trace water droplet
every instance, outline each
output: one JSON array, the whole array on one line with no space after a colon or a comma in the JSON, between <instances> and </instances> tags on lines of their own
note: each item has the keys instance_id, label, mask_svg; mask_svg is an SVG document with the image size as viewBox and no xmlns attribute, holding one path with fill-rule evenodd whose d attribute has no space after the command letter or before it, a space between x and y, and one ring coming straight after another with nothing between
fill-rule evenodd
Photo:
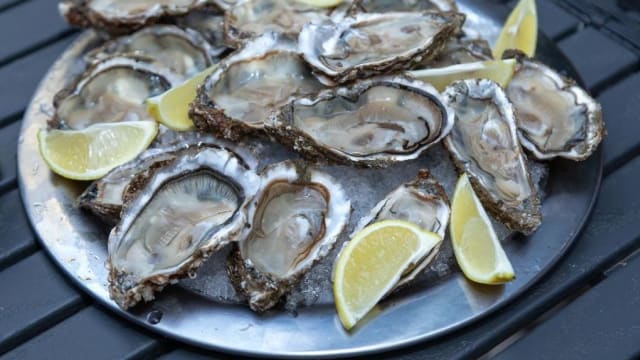
<instances>
[{"instance_id":1,"label":"water droplet","mask_svg":"<svg viewBox=\"0 0 640 360\"><path fill-rule=\"evenodd\" d=\"M152 310L147 316L147 322L148 322L153 325L158 324L161 320L163 315L162 311L158 310Z\"/></svg>"}]
</instances>

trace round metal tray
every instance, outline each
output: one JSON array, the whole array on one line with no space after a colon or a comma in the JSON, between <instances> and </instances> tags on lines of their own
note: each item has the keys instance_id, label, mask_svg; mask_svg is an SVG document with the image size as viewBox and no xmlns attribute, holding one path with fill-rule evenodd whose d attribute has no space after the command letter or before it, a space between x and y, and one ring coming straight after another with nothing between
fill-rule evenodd
<instances>
[{"instance_id":1,"label":"round metal tray","mask_svg":"<svg viewBox=\"0 0 640 360\"><path fill-rule=\"evenodd\" d=\"M59 267L83 289L115 313L163 335L201 347L240 354L259 356L320 358L364 354L401 347L437 337L486 316L513 299L528 288L553 266L572 244L587 219L597 194L601 177L602 155L600 151L583 163L559 160L550 162L550 175L543 204L544 223L536 233L528 237L512 237L503 244L517 273L517 279L504 286L481 286L470 283L456 270L427 287L415 286L394 294L382 302L377 311L352 332L343 330L332 303L322 303L298 309L296 316L280 309L259 316L243 305L220 304L183 286L169 286L155 302L139 306L130 311L122 311L108 296L105 262L107 258L105 228L90 215L74 208L73 201L87 184L66 180L51 173L39 155L36 136L38 129L45 127L50 114L53 95L84 67L80 56L95 39L95 34L88 32L79 37L56 62L43 79L26 113L18 147L19 182L26 211L42 244ZM468 16L467 22L489 39L495 38L505 14L495 10L490 3L458 1ZM577 74L569 62L549 40L540 36L537 58L577 79Z\"/></svg>"}]
</instances>

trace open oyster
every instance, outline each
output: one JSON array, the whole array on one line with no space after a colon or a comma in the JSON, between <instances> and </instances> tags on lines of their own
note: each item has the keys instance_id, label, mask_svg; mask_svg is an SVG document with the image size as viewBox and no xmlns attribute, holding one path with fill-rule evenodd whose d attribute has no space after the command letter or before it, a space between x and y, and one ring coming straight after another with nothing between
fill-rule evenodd
<instances>
[{"instance_id":1,"label":"open oyster","mask_svg":"<svg viewBox=\"0 0 640 360\"><path fill-rule=\"evenodd\" d=\"M225 43L224 36L224 16L216 11L208 10L202 10L198 11L192 12L185 16L176 19L176 25L183 28L193 29L201 34L211 46L211 55L217 57L221 56L228 49Z\"/></svg>"},{"instance_id":2,"label":"open oyster","mask_svg":"<svg viewBox=\"0 0 640 360\"><path fill-rule=\"evenodd\" d=\"M188 154L174 160L171 165L158 170L150 181L135 199L123 209L121 222L110 232L108 246L109 284L110 296L125 310L142 300L148 301L154 299L154 292L162 290L166 285L186 276L194 277L197 269L210 254L226 244L239 238L247 221L246 209L258 189L259 177L235 154L224 149L207 148L192 154Z\"/></svg>"},{"instance_id":3,"label":"open oyster","mask_svg":"<svg viewBox=\"0 0 640 360\"><path fill-rule=\"evenodd\" d=\"M213 62L214 51L207 41L197 32L189 29L184 29L171 25L155 25L136 32L131 35L118 38L108 42L88 54L87 58L92 62L115 55L130 54L151 58L185 79L187 79L209 67Z\"/></svg>"},{"instance_id":4,"label":"open oyster","mask_svg":"<svg viewBox=\"0 0 640 360\"><path fill-rule=\"evenodd\" d=\"M362 11L370 13L404 12L417 11L415 12L430 11L440 11L444 12L453 11L457 11L455 0L354 0L354 8L358 11Z\"/></svg>"},{"instance_id":5,"label":"open oyster","mask_svg":"<svg viewBox=\"0 0 640 360\"><path fill-rule=\"evenodd\" d=\"M301 97L291 101L276 114L272 116L264 129L281 143L290 147L311 159L328 159L334 162L373 167L382 167L394 162L414 159L433 144L444 138L453 127L454 115L445 105L438 92L429 84L400 76L373 78L357 82L347 87L328 89L311 98Z\"/></svg>"},{"instance_id":6,"label":"open oyster","mask_svg":"<svg viewBox=\"0 0 640 360\"><path fill-rule=\"evenodd\" d=\"M130 0L126 1L112 0L63 0L59 5L59 10L62 15L70 24L81 27L92 27L113 34L122 34L129 33L151 24L157 23L161 20L187 14L208 4L208 0Z\"/></svg>"},{"instance_id":7,"label":"open oyster","mask_svg":"<svg viewBox=\"0 0 640 360\"><path fill-rule=\"evenodd\" d=\"M268 166L263 172L261 188L249 208L250 232L237 243L237 248L230 254L227 264L228 273L238 291L245 295L252 310L262 312L276 305L281 297L319 260L331 250L348 221L351 210L351 205L340 185L331 177L319 171L307 167L302 163L288 161Z\"/></svg>"},{"instance_id":8,"label":"open oyster","mask_svg":"<svg viewBox=\"0 0 640 360\"><path fill-rule=\"evenodd\" d=\"M506 92L517 113L518 134L521 144L537 158L543 160L561 157L573 160L584 160L596 150L605 133L600 104L572 80L565 78L547 66L520 53L507 52L506 57L516 57L518 61L515 72Z\"/></svg>"},{"instance_id":9,"label":"open oyster","mask_svg":"<svg viewBox=\"0 0 640 360\"><path fill-rule=\"evenodd\" d=\"M225 13L225 38L227 45L236 48L248 39L270 32L284 33L293 37L298 35L304 24L311 22L316 22L328 19L328 13L331 9L321 9L308 5L303 2L286 0L246 0L240 2Z\"/></svg>"},{"instance_id":10,"label":"open oyster","mask_svg":"<svg viewBox=\"0 0 640 360\"><path fill-rule=\"evenodd\" d=\"M209 132L230 139L237 139L248 133L262 133L264 122L272 111L287 103L293 96L306 95L317 92L323 87L313 76L310 70L298 53L295 41L275 33L268 33L246 43L243 48L223 60L220 65L205 81L198 90L198 95L191 105L190 116L199 130Z\"/></svg>"},{"instance_id":11,"label":"open oyster","mask_svg":"<svg viewBox=\"0 0 640 360\"><path fill-rule=\"evenodd\" d=\"M462 39L456 37L447 43L446 47L440 55L426 64L430 67L435 68L443 67L460 64L467 63L490 60L492 59L491 47L486 40L480 39Z\"/></svg>"},{"instance_id":12,"label":"open oyster","mask_svg":"<svg viewBox=\"0 0 640 360\"><path fill-rule=\"evenodd\" d=\"M92 65L70 88L60 91L55 97L54 101L55 113L49 124L52 128L63 128L80 129L96 123L142 120L155 120L148 112L144 102L147 98L158 95L180 82L180 78L159 64L135 57L114 57L103 60Z\"/></svg>"},{"instance_id":13,"label":"open oyster","mask_svg":"<svg viewBox=\"0 0 640 360\"><path fill-rule=\"evenodd\" d=\"M374 14L361 13L344 19L338 23L328 20L321 23L307 23L299 35L299 45L305 60L315 68L318 74L324 75L330 81L341 83L356 79L389 72L406 69L435 57L442 51L448 40L459 32L464 20L464 15L453 13L429 13L400 12L396 13Z\"/></svg>"},{"instance_id":14,"label":"open oyster","mask_svg":"<svg viewBox=\"0 0 640 360\"><path fill-rule=\"evenodd\" d=\"M445 142L459 171L467 173L475 191L486 209L494 216L510 228L527 234L533 232L541 223L540 201L528 170L527 164L516 134L516 120L513 107L498 84L488 79L456 81L447 88L443 94L448 105L456 112L456 122Z\"/></svg>"},{"instance_id":15,"label":"open oyster","mask_svg":"<svg viewBox=\"0 0 640 360\"><path fill-rule=\"evenodd\" d=\"M450 212L449 201L443 187L431 176L427 170L420 170L415 180L402 185L390 193L372 209L368 216L361 219L356 226L351 237L352 238L365 227L373 223L384 220L403 220L411 222L426 230L436 233L444 240ZM393 289L396 289L410 282L428 266L438 253L441 243L439 243L419 261L415 264L412 269L404 274Z\"/></svg>"}]
</instances>

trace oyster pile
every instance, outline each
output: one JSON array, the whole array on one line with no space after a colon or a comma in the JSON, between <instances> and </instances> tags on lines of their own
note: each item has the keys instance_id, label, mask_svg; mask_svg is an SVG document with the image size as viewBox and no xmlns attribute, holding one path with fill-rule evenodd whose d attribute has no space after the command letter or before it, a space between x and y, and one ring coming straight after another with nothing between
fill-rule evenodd
<instances>
[{"instance_id":1,"label":"oyster pile","mask_svg":"<svg viewBox=\"0 0 640 360\"><path fill-rule=\"evenodd\" d=\"M188 0L170 1L62 0L59 11L73 25L92 28L108 39L85 55L86 70L56 96L49 128L78 130L100 122L154 121L144 101L172 88L206 69L213 69L199 87L188 113L199 133L182 135L164 128L150 149L91 184L77 200L78 206L93 213L113 227L108 238L109 294L124 309L152 300L161 289L186 277L193 277L211 254L225 247L231 249L225 265L229 280L253 311L263 312L279 304L318 263L352 235L375 222L388 219L407 220L445 239L450 210L447 194L434 175L424 169L388 188L368 214L351 222L352 195L340 182L340 166L360 167L358 174L366 174L368 167L403 166L402 162L419 161L430 148L442 141L458 171L467 173L476 192L491 215L512 230L530 234L542 224L542 200L531 176L529 163L559 157L582 161L594 152L605 133L599 104L583 89L544 64L511 50L503 56L517 58L516 71L506 89L488 79L457 80L441 93L429 84L412 78L407 69L440 67L492 59L488 42L462 31L465 20L453 0L353 0L334 7L317 8L305 2L280 0ZM394 289L405 285L427 270L441 247L437 246L404 273ZM289 159L271 164L262 161L266 152L279 146L268 142L279 143Z\"/></svg>"}]
</instances>

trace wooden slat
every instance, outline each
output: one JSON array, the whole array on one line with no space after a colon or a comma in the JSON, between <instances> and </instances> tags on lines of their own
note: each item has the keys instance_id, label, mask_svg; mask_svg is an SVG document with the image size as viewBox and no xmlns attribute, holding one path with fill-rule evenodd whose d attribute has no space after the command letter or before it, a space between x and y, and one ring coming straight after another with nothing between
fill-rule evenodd
<instances>
[{"instance_id":1,"label":"wooden slat","mask_svg":"<svg viewBox=\"0 0 640 360\"><path fill-rule=\"evenodd\" d=\"M15 122L0 129L0 182L10 179L15 179L16 175L16 161L17 147L21 126L21 122Z\"/></svg>"},{"instance_id":2,"label":"wooden slat","mask_svg":"<svg viewBox=\"0 0 640 360\"><path fill-rule=\"evenodd\" d=\"M90 359L94 360L109 359L142 358L150 358L160 350L161 346L158 341L122 320L107 314L102 310L96 307L89 307L79 312L58 325L46 331L4 355L2 360L15 359Z\"/></svg>"},{"instance_id":3,"label":"wooden slat","mask_svg":"<svg viewBox=\"0 0 640 360\"><path fill-rule=\"evenodd\" d=\"M545 34L554 39L564 35L572 31L577 28L580 22L576 17L570 14L550 0L537 0L537 7L539 22L539 27Z\"/></svg>"},{"instance_id":4,"label":"wooden slat","mask_svg":"<svg viewBox=\"0 0 640 360\"><path fill-rule=\"evenodd\" d=\"M58 1L48 0L31 0L0 13L0 56L0 64L6 62L39 46L43 46L70 30L70 28L62 19L58 14Z\"/></svg>"},{"instance_id":5,"label":"wooden slat","mask_svg":"<svg viewBox=\"0 0 640 360\"><path fill-rule=\"evenodd\" d=\"M0 271L10 264L14 262L22 256L34 250L36 247L32 232L22 206L18 190L16 189L0 197Z\"/></svg>"},{"instance_id":6,"label":"wooden slat","mask_svg":"<svg viewBox=\"0 0 640 360\"><path fill-rule=\"evenodd\" d=\"M0 272L0 304L0 354L59 321L84 306L83 301L78 291L70 286L68 282L50 260L41 252L39 252Z\"/></svg>"},{"instance_id":7,"label":"wooden slat","mask_svg":"<svg viewBox=\"0 0 640 360\"><path fill-rule=\"evenodd\" d=\"M4 120L13 115L21 113L28 104L35 91L37 86L46 72L56 59L76 36L72 36L53 43L27 56L0 68L0 104L0 121Z\"/></svg>"},{"instance_id":8,"label":"wooden slat","mask_svg":"<svg viewBox=\"0 0 640 360\"><path fill-rule=\"evenodd\" d=\"M640 303L640 257L636 256L611 274L610 278L606 279L534 329L498 355L495 359L561 359L566 360L577 359L632 359L640 355L640 314L638 310ZM536 349L534 354L530 349Z\"/></svg>"}]
</instances>

